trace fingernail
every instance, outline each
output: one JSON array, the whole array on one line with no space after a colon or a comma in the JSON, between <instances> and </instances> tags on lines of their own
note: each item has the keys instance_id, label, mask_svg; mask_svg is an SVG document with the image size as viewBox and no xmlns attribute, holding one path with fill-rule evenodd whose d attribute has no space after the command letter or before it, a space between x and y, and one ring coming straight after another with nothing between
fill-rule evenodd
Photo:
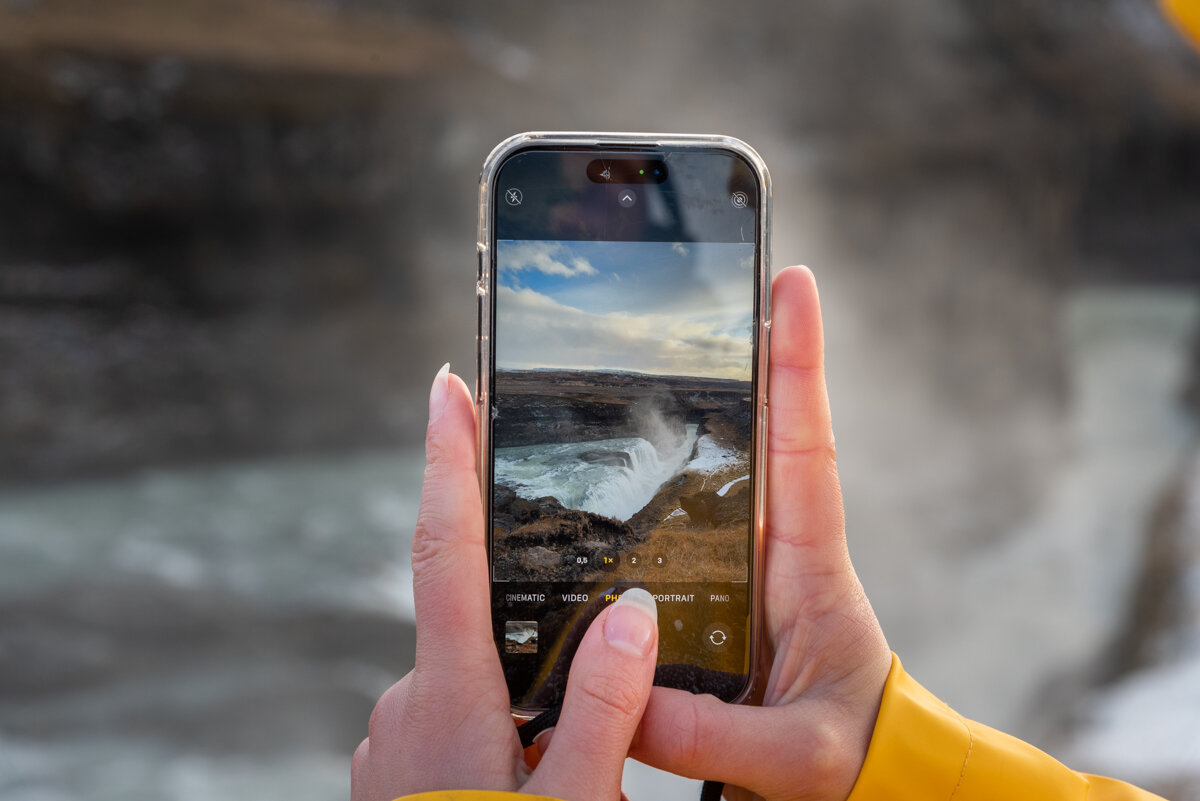
<instances>
[{"instance_id":1,"label":"fingernail","mask_svg":"<svg viewBox=\"0 0 1200 801\"><path fill-rule=\"evenodd\" d=\"M429 402L429 416L431 421L439 416L446 403L449 391L448 387L449 361L440 368L435 377L431 388Z\"/></svg>"},{"instance_id":2,"label":"fingernail","mask_svg":"<svg viewBox=\"0 0 1200 801\"><path fill-rule=\"evenodd\" d=\"M657 612L656 603L650 593L640 588L632 588L625 591L612 606L604 625L604 638L609 645L632 657L645 658L652 646L657 628Z\"/></svg>"},{"instance_id":3,"label":"fingernail","mask_svg":"<svg viewBox=\"0 0 1200 801\"><path fill-rule=\"evenodd\" d=\"M536 735L533 739L533 744L537 747L539 755L544 756L548 748L552 738L555 727L549 727Z\"/></svg>"}]
</instances>

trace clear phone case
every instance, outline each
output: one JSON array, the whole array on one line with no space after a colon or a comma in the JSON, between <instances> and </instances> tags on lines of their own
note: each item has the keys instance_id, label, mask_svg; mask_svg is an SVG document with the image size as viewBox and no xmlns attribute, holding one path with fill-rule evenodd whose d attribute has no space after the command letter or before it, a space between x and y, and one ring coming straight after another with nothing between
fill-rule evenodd
<instances>
[{"instance_id":1,"label":"clear phone case","mask_svg":"<svg viewBox=\"0 0 1200 801\"><path fill-rule=\"evenodd\" d=\"M757 478L752 511L753 524L750 581L750 678L745 689L732 703L755 703L760 701L766 677L759 674L763 663L762 612L763 520L765 504L769 342L770 332L770 222L771 184L767 167L757 152L738 138L719 135L585 132L529 132L517 134L499 143L483 162L479 186L480 197L477 248L477 365L475 395L478 444L477 467L486 520L490 520L489 419L492 413L489 380L491 374L492 300L495 276L492 222L494 215L493 183L501 166L513 154L531 147L590 147L619 150L634 146L657 146L674 149L725 150L741 157L755 170L761 189L759 194L758 269L759 278L756 340L757 358L756 413L758 417L758 434L754 443L753 466ZM514 717L528 719L537 713L513 707Z\"/></svg>"}]
</instances>

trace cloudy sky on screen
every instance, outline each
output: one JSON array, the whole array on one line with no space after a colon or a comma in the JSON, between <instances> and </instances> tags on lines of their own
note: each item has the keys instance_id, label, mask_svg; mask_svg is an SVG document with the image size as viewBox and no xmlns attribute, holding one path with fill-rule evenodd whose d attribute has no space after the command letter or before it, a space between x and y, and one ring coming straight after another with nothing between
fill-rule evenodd
<instances>
[{"instance_id":1,"label":"cloudy sky on screen","mask_svg":"<svg viewBox=\"0 0 1200 801\"><path fill-rule=\"evenodd\" d=\"M753 314L753 244L736 243L604 242L501 240L498 244L496 359L499 369L600 369L749 380L751 376L751 338Z\"/></svg>"}]
</instances>

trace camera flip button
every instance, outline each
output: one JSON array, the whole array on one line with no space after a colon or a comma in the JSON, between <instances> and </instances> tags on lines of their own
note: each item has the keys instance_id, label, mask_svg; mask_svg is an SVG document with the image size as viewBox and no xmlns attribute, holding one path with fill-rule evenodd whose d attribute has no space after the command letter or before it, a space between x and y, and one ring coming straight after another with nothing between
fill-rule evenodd
<instances>
[{"instance_id":1,"label":"camera flip button","mask_svg":"<svg viewBox=\"0 0 1200 801\"><path fill-rule=\"evenodd\" d=\"M722 650L727 644L729 640L728 625L721 623L712 623L704 631L702 635L702 641L703 645L712 650Z\"/></svg>"}]
</instances>

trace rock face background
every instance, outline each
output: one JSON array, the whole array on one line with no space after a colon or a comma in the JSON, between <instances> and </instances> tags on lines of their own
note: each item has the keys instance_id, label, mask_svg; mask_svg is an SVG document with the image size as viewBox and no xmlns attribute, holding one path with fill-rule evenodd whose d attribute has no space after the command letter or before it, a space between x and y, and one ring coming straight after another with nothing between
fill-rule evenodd
<instances>
[{"instance_id":1,"label":"rock face background","mask_svg":"<svg viewBox=\"0 0 1200 801\"><path fill-rule=\"evenodd\" d=\"M830 379L853 558L893 645L923 682L967 713L1051 748L1077 765L1142 781L1172 799L1197 797L1195 738L1197 470L1194 446L1200 304L1200 61L1149 2L816 2L555 4L314 0L0 0L0 516L0 793L7 798L333 798L346 796L346 763L376 694L411 661L406 549L415 509L427 380L446 359L467 376L474 359L475 178L485 153L505 135L524 129L695 130L737 134L761 150L774 178L776 263L808 262L822 283ZM630 793L694 798L694 788L636 771Z\"/></svg>"},{"instance_id":2,"label":"rock face background","mask_svg":"<svg viewBox=\"0 0 1200 801\"><path fill-rule=\"evenodd\" d=\"M646 430L659 425L679 427L687 423L704 423L709 416L725 416L732 408L741 436L749 437L751 385L743 381L679 376L660 376L648 381L636 374L598 373L566 371L508 371L497 371L496 384L498 420L493 429L494 446L508 447L551 442L572 442L633 436L652 437L657 433Z\"/></svg>"}]
</instances>

